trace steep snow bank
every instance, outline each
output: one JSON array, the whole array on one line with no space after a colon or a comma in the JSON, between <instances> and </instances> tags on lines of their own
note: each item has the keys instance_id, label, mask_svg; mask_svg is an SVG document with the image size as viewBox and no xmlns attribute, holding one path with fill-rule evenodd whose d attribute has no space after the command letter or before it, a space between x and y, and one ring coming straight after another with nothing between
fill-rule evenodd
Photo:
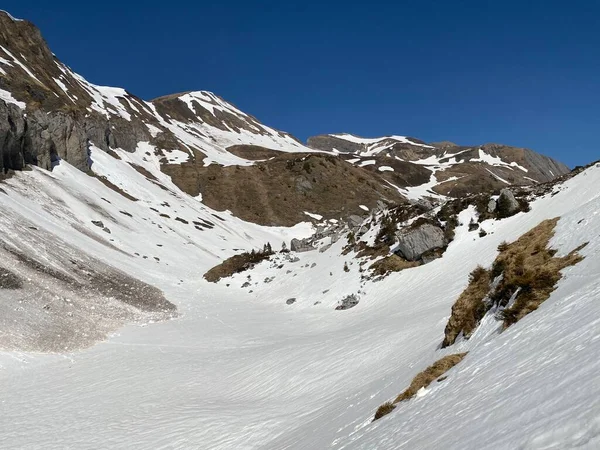
<instances>
[{"instance_id":1,"label":"steep snow bank","mask_svg":"<svg viewBox=\"0 0 600 450\"><path fill-rule=\"evenodd\" d=\"M8 195L0 194L2 207L10 207L39 224L42 230L67 237L77 246L161 288L184 317L146 327L128 326L107 342L64 358L12 353L2 354L3 438L8 447L47 448L238 448L562 448L598 445L600 333L597 300L600 290L600 189L600 167L594 167L565 183L558 193L534 202L530 213L483 225L488 234L483 240L468 232L468 216L444 256L430 264L391 275L379 283L356 284L358 267L343 271L344 258L331 256L337 251L301 253L282 270L264 262L251 275L252 287L240 288L247 274L216 285L202 281L201 271L239 248L271 241L276 249L284 230L271 230L241 222L224 213L222 222L195 200L159 188L134 203L65 165L55 174L49 176L36 170L9 181ZM370 423L377 406L401 392L415 375L447 352L438 350L450 309L477 264L490 265L500 242L515 239L544 219L562 215L553 244L562 254L588 240L584 261L567 270L557 289L541 308L501 334L483 342L469 341L470 354L440 382L374 424ZM124 256L96 240L74 234L70 223L98 217L91 202L107 207L115 220L111 244L128 253L160 257L160 262ZM359 305L347 311L332 310L344 294L361 290ZM216 228L202 231L173 220L177 214L186 220L196 217L212 222ZM58 195L64 206L43 208L50 193ZM148 183L141 174L126 174L136 183ZM151 210L150 206L172 217L168 220ZM121 217L121 208L133 215Z\"/></svg>"}]
</instances>

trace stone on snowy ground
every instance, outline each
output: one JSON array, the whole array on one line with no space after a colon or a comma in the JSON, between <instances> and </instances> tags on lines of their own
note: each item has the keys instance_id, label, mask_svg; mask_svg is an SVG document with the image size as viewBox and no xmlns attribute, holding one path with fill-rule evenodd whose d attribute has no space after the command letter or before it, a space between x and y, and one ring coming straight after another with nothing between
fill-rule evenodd
<instances>
[{"instance_id":1,"label":"stone on snowy ground","mask_svg":"<svg viewBox=\"0 0 600 450\"><path fill-rule=\"evenodd\" d=\"M305 240L296 239L292 239L290 246L291 251L298 252L305 252L314 250L316 249Z\"/></svg>"},{"instance_id":2,"label":"stone on snowy ground","mask_svg":"<svg viewBox=\"0 0 600 450\"><path fill-rule=\"evenodd\" d=\"M340 303L335 309L338 310L345 310L350 309L356 306L359 302L359 298L356 294L351 294L343 299Z\"/></svg>"},{"instance_id":3,"label":"stone on snowy ground","mask_svg":"<svg viewBox=\"0 0 600 450\"><path fill-rule=\"evenodd\" d=\"M425 223L411 229L399 231L396 235L398 242L398 246L396 252L400 254L409 261L416 261L420 259L423 254L431 250L445 247L447 243L445 238L443 229L429 223Z\"/></svg>"},{"instance_id":4,"label":"stone on snowy ground","mask_svg":"<svg viewBox=\"0 0 600 450\"><path fill-rule=\"evenodd\" d=\"M497 210L500 217L509 217L515 214L520 211L520 204L516 199L512 191L508 189L503 189L500 193L500 195L497 201Z\"/></svg>"}]
</instances>

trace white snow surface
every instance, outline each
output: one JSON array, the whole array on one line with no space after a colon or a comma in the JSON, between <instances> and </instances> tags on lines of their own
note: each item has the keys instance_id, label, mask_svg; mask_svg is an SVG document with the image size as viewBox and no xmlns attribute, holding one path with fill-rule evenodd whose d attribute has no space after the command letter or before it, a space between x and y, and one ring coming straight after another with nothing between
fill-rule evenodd
<instances>
[{"instance_id":1,"label":"white snow surface","mask_svg":"<svg viewBox=\"0 0 600 450\"><path fill-rule=\"evenodd\" d=\"M319 220L319 221L323 219L323 216L318 214L307 212L305 210L304 214L312 218L312 219Z\"/></svg>"},{"instance_id":2,"label":"white snow surface","mask_svg":"<svg viewBox=\"0 0 600 450\"><path fill-rule=\"evenodd\" d=\"M4 47L0 45L0 49L5 52L8 57L22 69L26 73L40 84L43 85L40 80L36 77L26 65L21 62L19 58L15 57L11 52Z\"/></svg>"},{"instance_id":3,"label":"white snow surface","mask_svg":"<svg viewBox=\"0 0 600 450\"><path fill-rule=\"evenodd\" d=\"M9 13L8 11L2 10L0 9L1 12L3 12L8 15L8 17L12 20L17 22L22 21L24 20L16 18Z\"/></svg>"},{"instance_id":4,"label":"white snow surface","mask_svg":"<svg viewBox=\"0 0 600 450\"><path fill-rule=\"evenodd\" d=\"M512 170L512 167L515 167L527 173L529 171L524 167L515 162L508 163L504 161L499 157L495 157L486 153L483 149L479 149L479 158L473 158L469 160L472 162L482 162L488 164L492 166L497 166L509 168Z\"/></svg>"},{"instance_id":5,"label":"white snow surface","mask_svg":"<svg viewBox=\"0 0 600 450\"><path fill-rule=\"evenodd\" d=\"M428 145L415 142L411 140L405 136L401 136L395 135L382 137L372 138L364 138L352 135L352 134L343 133L341 134L332 134L331 136L336 138L345 140L350 142L369 145L370 144L378 144L386 140L391 140L402 143L406 143L417 146L428 148L435 148Z\"/></svg>"},{"instance_id":6,"label":"white snow surface","mask_svg":"<svg viewBox=\"0 0 600 450\"><path fill-rule=\"evenodd\" d=\"M23 102L18 101L13 97L11 93L2 89L0 89L0 99L8 103L14 104L20 108L25 109L27 105Z\"/></svg>"},{"instance_id":7,"label":"white snow surface","mask_svg":"<svg viewBox=\"0 0 600 450\"><path fill-rule=\"evenodd\" d=\"M340 254L346 240L337 241L328 251L298 254L297 263L281 259L283 270L263 262L255 270L212 285L202 280L202 273L240 248L246 249L308 235L310 224L290 229L260 227L211 210L177 190L141 149L133 154L120 151L121 162L96 148L92 149L93 169L140 200L132 202L63 162L51 174L38 169L18 174L2 185L1 208L35 223L42 232L57 235L96 257L162 289L179 310L181 318L144 327L129 325L106 341L86 350L62 355L0 353L3 418L1 428L4 448L40 448L367 449L382 448L506 449L597 448L600 444L600 246L600 167L593 167L565 183L558 193L532 203L532 212L481 225L490 233L482 240L466 230L472 210L463 211L455 239L442 259L391 276L378 283L361 283L358 263ZM563 255L588 240L584 261L565 270L556 292L537 310L499 335L493 323L471 338L441 352L439 347L452 304L467 284L468 275L477 264L491 265L501 241L514 240L544 219L562 216L551 244ZM376 407L401 392L419 372L446 353L471 351L442 384L438 382L379 421L370 423ZM76 222L106 240L89 222L98 217L98 205L115 219L110 240L129 257L73 230ZM202 231L153 213L149 207L181 218L210 220L216 228ZM169 191L165 191L130 167L127 162L143 163ZM351 310L335 312L334 307L346 295L358 293L361 302ZM160 262L133 257L134 252L160 256ZM9 224L0 223L1 233L14 234ZM240 288L250 274L251 288ZM120 216L118 210L127 210L133 217Z\"/></svg>"}]
</instances>

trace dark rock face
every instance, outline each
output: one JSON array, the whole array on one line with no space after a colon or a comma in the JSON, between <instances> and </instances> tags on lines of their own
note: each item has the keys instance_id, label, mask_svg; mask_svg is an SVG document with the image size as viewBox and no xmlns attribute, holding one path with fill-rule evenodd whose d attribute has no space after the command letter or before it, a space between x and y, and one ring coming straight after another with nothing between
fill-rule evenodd
<instances>
[{"instance_id":1,"label":"dark rock face","mask_svg":"<svg viewBox=\"0 0 600 450\"><path fill-rule=\"evenodd\" d=\"M141 140L149 141L151 136L145 123L159 124L149 106L139 99L127 93L122 94L125 98L119 100L123 109L129 113L130 120L121 117L115 105L105 104L106 115L94 108L95 87L74 74L53 55L37 28L28 21L14 21L5 12L0 12L0 45L5 49L0 51L0 56L10 62L2 65L3 72L0 77L0 89L9 92L14 99L27 105L25 110L0 99L0 169L5 171L10 169L19 170L26 164L33 164L49 170L62 158L83 171L89 168L89 142L93 143L104 150L117 147L129 151L134 151Z\"/></svg>"}]
</instances>

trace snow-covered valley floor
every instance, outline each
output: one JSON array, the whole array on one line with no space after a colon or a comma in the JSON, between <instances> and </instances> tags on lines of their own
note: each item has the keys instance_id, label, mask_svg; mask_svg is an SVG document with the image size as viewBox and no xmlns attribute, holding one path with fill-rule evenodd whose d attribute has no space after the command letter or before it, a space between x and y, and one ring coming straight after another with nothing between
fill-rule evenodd
<instances>
[{"instance_id":1,"label":"snow-covered valley floor","mask_svg":"<svg viewBox=\"0 0 600 450\"><path fill-rule=\"evenodd\" d=\"M20 174L1 185L0 202L3 211L36 224L41 236L49 232L93 256L163 290L167 299L178 307L179 317L165 322L129 324L92 348L63 354L0 353L1 414L0 439L2 448L45 449L57 448L314 449L485 449L537 449L600 448L600 166L591 168L562 185L558 193L533 202L531 212L483 225L489 235L482 239L467 230L469 210L443 258L360 288L357 264L343 272L344 259L334 245L329 251L298 254L299 260L279 270L263 263L251 273L254 280L275 277L270 283L259 282L251 293L241 287L245 273L213 285L202 280L202 273L239 249L270 242L278 249L280 241L311 232L307 224L291 229L272 229L244 223L225 213L214 213L194 199L178 194L167 178L160 178L168 192L97 150L95 169L138 199L133 203L94 179L63 164L51 174L35 171ZM565 270L557 289L540 308L501 334L484 332L445 350L438 350L452 304L468 283L468 274L479 264L490 266L501 242L514 240L546 218L561 217L551 245L563 255L587 241L582 262ZM401 405L383 419L371 424L376 407L400 393L417 373L447 353L470 352L442 383L434 383L424 394ZM360 304L348 311L334 311L334 306L344 295L362 288ZM200 230L171 219L178 216L186 220L209 220L215 228ZM100 204L112 233L108 236L89 222L98 218ZM2 234L19 243L9 222L0 222ZM88 234L74 233L72 224L88 228ZM290 296L299 299L292 306L285 303ZM148 208L154 208L171 218L161 217ZM10 295L0 289L1 300Z\"/></svg>"}]
</instances>

